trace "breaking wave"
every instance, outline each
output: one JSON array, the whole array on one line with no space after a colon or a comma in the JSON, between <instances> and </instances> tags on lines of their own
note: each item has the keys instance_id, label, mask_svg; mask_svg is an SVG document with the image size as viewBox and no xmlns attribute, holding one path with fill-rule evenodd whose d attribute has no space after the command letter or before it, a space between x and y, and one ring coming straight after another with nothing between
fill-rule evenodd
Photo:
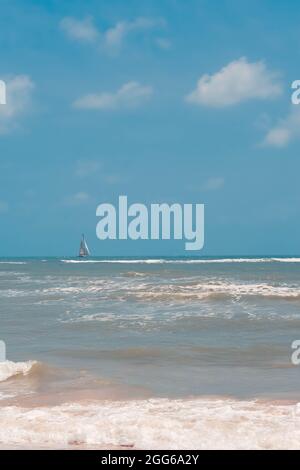
<instances>
[{"instance_id":1,"label":"breaking wave","mask_svg":"<svg viewBox=\"0 0 300 470\"><path fill-rule=\"evenodd\" d=\"M174 285L164 286L153 289L146 289L136 290L135 295L136 297L141 299L162 300L200 300L212 298L216 299L221 298L232 297L236 299L246 296L259 296L269 298L296 299L300 298L300 287L282 286L275 286L262 283L260 284L244 284L220 282L221 283L199 283L195 285L178 286Z\"/></svg>"},{"instance_id":2,"label":"breaking wave","mask_svg":"<svg viewBox=\"0 0 300 470\"><path fill-rule=\"evenodd\" d=\"M160 283L155 279L148 280L142 273L137 274L107 279L85 280L67 283L63 286L54 285L50 287L31 290L17 289L6 289L0 290L0 297L12 298L19 297L39 296L41 303L44 298L48 301L59 301L74 296L84 299L87 295L89 300L95 299L119 301L136 300L145 302L150 301L172 302L232 299L237 300L248 297L259 297L267 299L292 300L296 301L300 299L300 286L296 284L273 285L268 283L246 283L222 280L211 280L195 278L170 279L169 282Z\"/></svg>"},{"instance_id":3,"label":"breaking wave","mask_svg":"<svg viewBox=\"0 0 300 470\"><path fill-rule=\"evenodd\" d=\"M16 261L0 261L0 264L4 264L8 265L6 264L13 265L23 265L27 264L26 262Z\"/></svg>"},{"instance_id":4,"label":"breaking wave","mask_svg":"<svg viewBox=\"0 0 300 470\"><path fill-rule=\"evenodd\" d=\"M300 258L294 257L288 258L233 258L199 259L95 259L83 260L63 259L59 261L66 263L73 264L96 263L126 264L201 264L224 263L271 263L277 262L296 263L300 263Z\"/></svg>"},{"instance_id":5,"label":"breaking wave","mask_svg":"<svg viewBox=\"0 0 300 470\"><path fill-rule=\"evenodd\" d=\"M292 404L235 400L231 399L206 399L200 398L183 400L158 399L123 401L105 401L93 403L72 403L51 407L23 408L12 406L2 407L0 417L0 443L2 447L11 446L58 448L108 448L173 449L300 449L300 404Z\"/></svg>"},{"instance_id":6,"label":"breaking wave","mask_svg":"<svg viewBox=\"0 0 300 470\"><path fill-rule=\"evenodd\" d=\"M111 299L124 300L132 298L142 300L173 300L171 301L179 300L200 300L212 298L214 299L230 297L237 298L245 296L259 296L268 298L296 299L300 299L300 287L296 286L276 286L263 283L259 284L242 284L226 282L206 283L198 283L182 285L175 284L158 285L145 282L131 284L107 283L99 281L85 286L56 287L42 290L42 292L49 294L58 294L56 293L75 295L73 294L88 294L107 293Z\"/></svg>"},{"instance_id":7,"label":"breaking wave","mask_svg":"<svg viewBox=\"0 0 300 470\"><path fill-rule=\"evenodd\" d=\"M36 361L18 362L14 362L10 361L6 360L8 361L0 362L0 382L1 382L5 381L14 376L21 375L27 375L32 371L33 367L37 365L39 363Z\"/></svg>"}]
</instances>

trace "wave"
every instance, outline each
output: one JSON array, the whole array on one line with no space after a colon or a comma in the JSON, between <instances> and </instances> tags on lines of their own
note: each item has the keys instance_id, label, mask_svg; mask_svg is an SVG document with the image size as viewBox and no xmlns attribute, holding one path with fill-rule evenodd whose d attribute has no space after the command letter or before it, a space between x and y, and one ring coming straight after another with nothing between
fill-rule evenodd
<instances>
[{"instance_id":1,"label":"wave","mask_svg":"<svg viewBox=\"0 0 300 470\"><path fill-rule=\"evenodd\" d=\"M273 261L279 262L294 263L298 263L300 262L300 258L272 258Z\"/></svg>"},{"instance_id":2,"label":"wave","mask_svg":"<svg viewBox=\"0 0 300 470\"><path fill-rule=\"evenodd\" d=\"M240 283L220 280L199 282L199 279L190 279L184 278L172 282L165 283L153 282L131 273L131 276L127 276L123 279L118 278L106 280L102 279L83 281L81 286L77 283L74 285L56 286L33 290L11 289L4 289L0 291L0 296L8 298L35 296L40 296L40 302L47 301L56 301L63 300L71 296L75 296L83 301L90 300L97 296L101 296L101 300L124 301L128 300L170 302L232 299L237 300L248 297L259 297L267 299L296 300L300 300L300 286L296 284L292 284L274 285L266 283ZM124 281L127 277L128 281Z\"/></svg>"},{"instance_id":3,"label":"wave","mask_svg":"<svg viewBox=\"0 0 300 470\"><path fill-rule=\"evenodd\" d=\"M21 375L27 375L32 371L33 367L37 365L39 363L36 361L18 362L14 362L10 361L6 360L8 361L0 362L0 382L1 382L5 381L14 376Z\"/></svg>"},{"instance_id":4,"label":"wave","mask_svg":"<svg viewBox=\"0 0 300 470\"><path fill-rule=\"evenodd\" d=\"M0 261L0 264L18 265L23 265L27 264L26 262L16 261Z\"/></svg>"},{"instance_id":5,"label":"wave","mask_svg":"<svg viewBox=\"0 0 300 470\"><path fill-rule=\"evenodd\" d=\"M271 262L274 260L270 258L220 258L218 259L200 259L182 260L178 260L178 263L195 264L204 264L223 263L227 264L230 263L264 263Z\"/></svg>"},{"instance_id":6,"label":"wave","mask_svg":"<svg viewBox=\"0 0 300 470\"><path fill-rule=\"evenodd\" d=\"M63 260L59 260L64 263L74 264L78 264L95 263L101 263L104 261L100 260L67 260L61 259Z\"/></svg>"},{"instance_id":7,"label":"wave","mask_svg":"<svg viewBox=\"0 0 300 470\"><path fill-rule=\"evenodd\" d=\"M232 263L271 263L277 262L296 263L300 262L300 258L289 258L227 258L205 259L148 259L112 259L90 260L68 260L62 259L61 262L66 263L74 264L95 263L125 264L204 264L223 263L227 264Z\"/></svg>"},{"instance_id":8,"label":"wave","mask_svg":"<svg viewBox=\"0 0 300 470\"><path fill-rule=\"evenodd\" d=\"M184 285L172 284L165 284L161 285L144 282L131 284L117 282L107 285L103 282L94 283L84 286L60 287L45 289L42 292L51 294L60 293L65 294L96 293L107 293L111 299L124 300L132 298L140 300L193 300L214 299L232 297L236 299L240 297L253 296L288 299L300 299L300 286L276 286L264 283L250 284L224 282L214 283L198 283Z\"/></svg>"},{"instance_id":9,"label":"wave","mask_svg":"<svg viewBox=\"0 0 300 470\"><path fill-rule=\"evenodd\" d=\"M173 263L182 262L179 260L174 260L154 259L142 259L138 260L128 259L127 260L119 259L114 260L112 259L90 260L68 260L62 259L61 262L69 264L99 264L97 263L106 264L154 264Z\"/></svg>"},{"instance_id":10,"label":"wave","mask_svg":"<svg viewBox=\"0 0 300 470\"><path fill-rule=\"evenodd\" d=\"M232 297L236 299L241 297L250 296L258 296L271 298L294 299L300 299L300 287L280 286L275 286L262 283L260 284L242 284L221 282L219 283L199 283L195 285L189 285L183 286L171 285L159 287L154 289L149 287L145 289L140 289L136 288L135 292L135 296L140 299L163 300L200 300L212 298L216 299L221 298Z\"/></svg>"},{"instance_id":11,"label":"wave","mask_svg":"<svg viewBox=\"0 0 300 470\"><path fill-rule=\"evenodd\" d=\"M160 285L156 285L144 283L138 284L138 283L129 285L120 283L106 286L105 283L97 285L92 284L84 286L57 287L45 289L41 293L70 295L83 294L97 294L99 293L108 295L110 299L121 300L131 299L144 300L163 300L177 301L215 299L221 299L230 297L237 298L249 296L254 296L270 298L293 299L295 300L300 298L300 287L286 286L276 286L265 284L243 284L225 283L200 283L193 285L178 285L174 284Z\"/></svg>"},{"instance_id":12,"label":"wave","mask_svg":"<svg viewBox=\"0 0 300 470\"><path fill-rule=\"evenodd\" d=\"M50 407L23 408L14 406L1 407L0 420L0 446L21 446L33 448L45 447L50 448L106 448L169 449L198 449L300 449L300 404L295 404L249 401L241 401L230 399L208 399L201 398L182 400L158 399L123 401L106 401L87 403L71 403Z\"/></svg>"},{"instance_id":13,"label":"wave","mask_svg":"<svg viewBox=\"0 0 300 470\"><path fill-rule=\"evenodd\" d=\"M246 263L300 263L300 257L262 257L260 258L220 258L198 259L169 259L165 258L155 259L83 259L85 260L77 259L61 259L60 262L68 264L119 264L215 264ZM0 264L9 265L24 265L29 264L25 261L0 261ZM39 262L47 262L47 259L43 259Z\"/></svg>"}]
</instances>

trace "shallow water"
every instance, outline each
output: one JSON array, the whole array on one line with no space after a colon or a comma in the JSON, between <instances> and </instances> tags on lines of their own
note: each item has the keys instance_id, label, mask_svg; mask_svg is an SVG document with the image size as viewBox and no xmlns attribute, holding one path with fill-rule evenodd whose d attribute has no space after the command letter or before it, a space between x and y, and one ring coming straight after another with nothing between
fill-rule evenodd
<instances>
[{"instance_id":1,"label":"shallow water","mask_svg":"<svg viewBox=\"0 0 300 470\"><path fill-rule=\"evenodd\" d=\"M15 405L31 410L35 407L63 407L66 402L109 400L113 408L113 400L139 400L158 399L165 403L184 403L192 397L201 409L203 397L219 397L223 402L225 412L228 407L225 396L231 396L235 403L251 403L255 410L254 399L263 398L272 402L276 399L299 400L300 382L300 368L291 364L291 343L300 337L300 258L200 259L107 260L49 259L0 259L0 338L6 342L8 364L0 366L0 402L6 411Z\"/></svg>"}]
</instances>

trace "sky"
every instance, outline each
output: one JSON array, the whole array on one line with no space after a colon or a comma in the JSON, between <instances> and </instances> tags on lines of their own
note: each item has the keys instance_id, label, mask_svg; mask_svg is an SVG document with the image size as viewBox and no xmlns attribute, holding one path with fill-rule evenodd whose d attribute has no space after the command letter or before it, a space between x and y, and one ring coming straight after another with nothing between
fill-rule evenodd
<instances>
[{"instance_id":1,"label":"sky","mask_svg":"<svg viewBox=\"0 0 300 470\"><path fill-rule=\"evenodd\" d=\"M203 250L192 255L300 255L299 181L300 107L291 103L291 83L300 78L300 10L294 0L222 0L129 0L125 2L120 0L0 0L0 78L7 84L7 105L0 105L0 256L72 256L77 254L81 233L85 232L92 254L102 256L188 255L182 241L99 241L96 236L96 207L103 202L117 203L118 195L127 195L130 203L205 203L205 244Z\"/></svg>"}]
</instances>

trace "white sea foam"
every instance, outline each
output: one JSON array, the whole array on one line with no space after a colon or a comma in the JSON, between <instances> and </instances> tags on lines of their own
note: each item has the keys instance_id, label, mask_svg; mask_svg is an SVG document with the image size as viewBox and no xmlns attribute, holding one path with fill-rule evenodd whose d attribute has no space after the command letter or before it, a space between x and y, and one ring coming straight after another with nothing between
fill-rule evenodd
<instances>
[{"instance_id":1,"label":"white sea foam","mask_svg":"<svg viewBox=\"0 0 300 470\"><path fill-rule=\"evenodd\" d=\"M26 262L16 261L0 261L0 264L4 264L17 265L23 265L27 264Z\"/></svg>"},{"instance_id":2,"label":"white sea foam","mask_svg":"<svg viewBox=\"0 0 300 470\"><path fill-rule=\"evenodd\" d=\"M68 260L62 259L61 262L66 263L74 264L91 263L99 263L122 264L206 264L223 263L227 264L232 263L268 263L277 262L296 263L300 262L300 258L293 257L295 258L227 258L205 259L115 259L81 260Z\"/></svg>"},{"instance_id":3,"label":"white sea foam","mask_svg":"<svg viewBox=\"0 0 300 470\"><path fill-rule=\"evenodd\" d=\"M119 259L101 259L78 260L74 260L72 259L68 260L62 259L61 262L69 264L91 264L95 263L95 264L99 263L112 264L154 264L171 263L175 263L180 261L175 260L153 259Z\"/></svg>"},{"instance_id":4,"label":"white sea foam","mask_svg":"<svg viewBox=\"0 0 300 470\"><path fill-rule=\"evenodd\" d=\"M8 398L13 398L17 395L14 393L0 392L0 401L3 400L10 399Z\"/></svg>"},{"instance_id":5,"label":"white sea foam","mask_svg":"<svg viewBox=\"0 0 300 470\"><path fill-rule=\"evenodd\" d=\"M204 264L225 263L264 263L274 261L270 258L222 258L218 259L198 259L182 260L174 261L179 263L194 264Z\"/></svg>"},{"instance_id":6,"label":"white sea foam","mask_svg":"<svg viewBox=\"0 0 300 470\"><path fill-rule=\"evenodd\" d=\"M122 264L203 264L226 263L224 264L233 263L269 263L273 262L292 263L300 263L300 257L262 257L260 258L221 258L199 259L124 259L86 259L82 260L78 259L60 259L61 262L69 264L95 264L99 263ZM24 265L28 262L22 261L0 261L0 264L11 265ZM46 258L41 260L41 262L47 262Z\"/></svg>"},{"instance_id":7,"label":"white sea foam","mask_svg":"<svg viewBox=\"0 0 300 470\"><path fill-rule=\"evenodd\" d=\"M246 283L220 279L203 279L195 277L175 278L161 284L156 278L139 277L118 277L108 279L83 279L79 281L67 282L62 286L54 285L50 287L32 290L16 289L4 289L0 291L0 297L13 298L17 297L40 296L40 301L53 299L57 301L73 296L101 296L102 300L108 299L117 301L133 299L144 301L152 300L165 301L213 300L223 297L237 299L244 297L255 296L269 298L289 299L294 300L300 299L300 285L296 283L289 283L278 285L264 282L256 283Z\"/></svg>"},{"instance_id":8,"label":"white sea foam","mask_svg":"<svg viewBox=\"0 0 300 470\"><path fill-rule=\"evenodd\" d=\"M298 263L300 262L300 258L272 258L273 261L279 262L294 263Z\"/></svg>"},{"instance_id":9,"label":"white sea foam","mask_svg":"<svg viewBox=\"0 0 300 470\"><path fill-rule=\"evenodd\" d=\"M25 375L29 374L33 366L37 364L37 361L17 362L7 361L9 360L2 362L0 362L0 382L2 382L14 376L19 375Z\"/></svg>"},{"instance_id":10,"label":"white sea foam","mask_svg":"<svg viewBox=\"0 0 300 470\"><path fill-rule=\"evenodd\" d=\"M104 261L100 260L67 260L61 259L63 260L59 260L64 263L74 264L78 264L95 263L101 263Z\"/></svg>"},{"instance_id":11,"label":"white sea foam","mask_svg":"<svg viewBox=\"0 0 300 470\"><path fill-rule=\"evenodd\" d=\"M165 298L168 296L173 299L199 299L199 300L218 295L227 295L236 298L243 296L259 296L268 297L291 298L300 298L300 286L276 286L265 283L239 283L221 282L200 283L189 285L170 285L158 286L157 288L137 289L136 294L137 297L148 298L146 297L158 298L162 297Z\"/></svg>"},{"instance_id":12,"label":"white sea foam","mask_svg":"<svg viewBox=\"0 0 300 470\"><path fill-rule=\"evenodd\" d=\"M67 294L86 293L97 293L106 291L112 296L116 295L117 297L126 299L127 296L143 300L151 299L164 300L199 300L219 296L230 296L236 298L244 296L256 296L269 297L288 298L295 299L300 298L300 286L292 285L288 285L278 286L265 283L237 283L226 281L221 281L217 282L194 282L190 284L179 284L173 283L160 285L149 282L123 283L118 282L105 285L105 283L97 285L92 283L88 286L63 288L48 289L47 292L52 293L59 292Z\"/></svg>"},{"instance_id":13,"label":"white sea foam","mask_svg":"<svg viewBox=\"0 0 300 470\"><path fill-rule=\"evenodd\" d=\"M106 401L88 404L71 403L53 407L34 408L2 407L0 415L0 442L2 446L59 447L75 446L80 447L109 446L132 446L143 449L300 449L300 405L261 403L253 401L239 401L230 399L199 399L183 400L153 399L132 401L114 402Z\"/></svg>"}]
</instances>

